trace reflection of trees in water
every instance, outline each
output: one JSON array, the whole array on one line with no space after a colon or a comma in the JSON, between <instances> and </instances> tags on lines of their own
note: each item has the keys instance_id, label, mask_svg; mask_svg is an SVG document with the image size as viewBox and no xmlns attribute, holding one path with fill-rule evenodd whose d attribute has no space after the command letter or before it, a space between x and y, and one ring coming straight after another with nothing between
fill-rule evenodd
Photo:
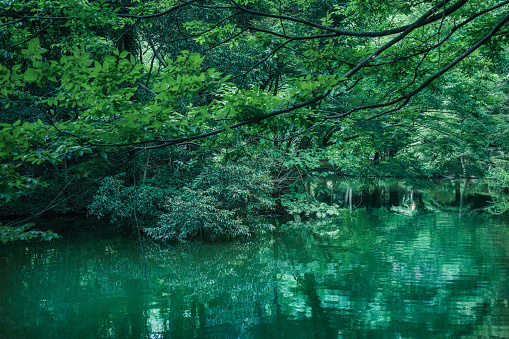
<instances>
[{"instance_id":1,"label":"reflection of trees in water","mask_svg":"<svg viewBox=\"0 0 509 339\"><path fill-rule=\"evenodd\" d=\"M30 244L25 248L12 247L3 252L0 278L5 290L0 292L1 312L0 327L11 329L7 334L12 337L43 333L59 337L82 333L106 337L140 337L164 335L174 337L263 337L328 338L340 335L347 337L385 337L399 334L404 337L500 335L508 333L507 288L508 266L505 262L509 251L502 239L509 239L509 230L484 218L458 218L457 214L398 215L381 212L377 214L364 214L303 234L295 233L230 244L146 245L150 288L144 288L140 253L136 243L120 239L61 241L45 244Z\"/></svg>"},{"instance_id":2,"label":"reflection of trees in water","mask_svg":"<svg viewBox=\"0 0 509 339\"><path fill-rule=\"evenodd\" d=\"M492 195L486 182L475 180L463 179L430 181L413 179L409 181L402 179L365 179L329 177L310 179L307 183L308 189L318 201L332 205L336 204L346 209L361 207L376 209L384 207L406 214L411 214L424 211L446 211L477 212L487 207Z\"/></svg>"},{"instance_id":3,"label":"reflection of trees in water","mask_svg":"<svg viewBox=\"0 0 509 339\"><path fill-rule=\"evenodd\" d=\"M337 276L347 281L344 286L332 286L317 276L318 285L326 286L336 291L336 304L330 302L330 308L342 307L356 314L350 318L359 321L358 328L368 330L380 326L393 330L398 328L407 336L422 336L423 330L436 331L457 335L470 333L491 319L485 315L501 305L495 296L497 290L507 283L507 277L497 264L503 256L493 253L493 247L488 240L492 236L486 220L478 219L456 227L451 227L455 215L442 215L442 217L424 222L414 218L406 218L390 216L383 226L392 231L375 241L367 244L359 244L360 255L348 263L344 261L342 267L344 271ZM498 321L507 321L507 317L498 317ZM379 257L371 263L368 258ZM509 331L506 325L505 332ZM324 294L330 294L330 290Z\"/></svg>"}]
</instances>

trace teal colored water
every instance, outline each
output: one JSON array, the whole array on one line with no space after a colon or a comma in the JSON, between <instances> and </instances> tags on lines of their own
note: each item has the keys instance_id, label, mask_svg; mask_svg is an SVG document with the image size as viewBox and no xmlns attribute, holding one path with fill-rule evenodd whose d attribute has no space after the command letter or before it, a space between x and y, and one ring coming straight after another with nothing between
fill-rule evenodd
<instances>
[{"instance_id":1,"label":"teal colored water","mask_svg":"<svg viewBox=\"0 0 509 339\"><path fill-rule=\"evenodd\" d=\"M245 242L164 246L145 242L148 284L146 288L141 253L136 239L121 237L95 237L71 231L58 240L48 243L13 244L0 248L0 333L2 338L360 338L509 338L509 226L499 221L482 217L459 217L457 213L441 213L409 215L387 213L361 214L353 219L344 219L289 234L271 235Z\"/></svg>"},{"instance_id":2,"label":"teal colored water","mask_svg":"<svg viewBox=\"0 0 509 339\"><path fill-rule=\"evenodd\" d=\"M469 212L478 208L470 196L439 189L422 195L416 192L390 194L381 189L377 191L353 194L353 206L362 199L371 203L385 197L395 205L390 212L384 208L349 212L349 201L345 199L346 211L344 217L303 224L250 240L229 243L161 245L145 239L146 281L142 256L137 238L105 234L100 231L104 224L96 224L96 232L80 231L81 225L95 223L90 220L54 220L67 226L57 241L7 244L0 247L0 338L371 338L509 338L509 225L504 219L475 215ZM428 213L418 209L425 205ZM344 198L344 191L335 194ZM429 195L438 198L432 203Z\"/></svg>"}]
</instances>

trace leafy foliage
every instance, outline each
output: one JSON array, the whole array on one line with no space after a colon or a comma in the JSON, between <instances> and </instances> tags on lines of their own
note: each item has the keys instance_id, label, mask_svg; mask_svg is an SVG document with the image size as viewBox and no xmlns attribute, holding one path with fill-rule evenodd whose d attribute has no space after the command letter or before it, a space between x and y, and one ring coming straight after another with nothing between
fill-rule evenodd
<instances>
[{"instance_id":1,"label":"leafy foliage","mask_svg":"<svg viewBox=\"0 0 509 339\"><path fill-rule=\"evenodd\" d=\"M249 235L264 224L256 217L262 212L274 208L274 202L270 195L272 191L272 182L267 169L253 169L243 164L230 162L217 162L213 165L205 166L200 174L193 179L189 186L180 188L164 186L159 183L143 184L138 187L125 185L125 181L117 177L107 178L89 208L90 213L100 217L109 216L112 222L121 224L132 223L135 212L146 233L158 240L184 240L199 235L214 239L222 237L233 237Z\"/></svg>"},{"instance_id":2,"label":"leafy foliage","mask_svg":"<svg viewBox=\"0 0 509 339\"><path fill-rule=\"evenodd\" d=\"M368 176L430 176L483 177L496 156L503 156L509 149L506 139L507 65L507 3L499 1L313 1L231 1L201 2L37 0L29 3L8 1L0 16L0 105L4 108L0 115L0 202L6 203L59 182L59 178L100 180L109 175L91 210L119 221L130 219L137 199L141 213L147 220L159 220L159 229L172 232L170 238L185 238L197 232L224 235L246 234L256 209L250 203L268 206L262 193L245 183L222 186L194 175L178 174L175 159L171 159L172 176L189 190L162 185L162 175L151 173L136 189L127 177L115 177L136 153L179 147L190 150L185 160L197 164L204 155L242 153L249 155L244 148L254 148L256 154L275 154L281 171L274 172L279 194L294 180L313 175L314 171L330 165L335 173ZM201 206L203 222L190 221L190 206ZM212 225L228 221L236 231L212 231ZM184 232L168 220L189 220ZM60 172L60 176L38 175L52 171ZM111 198L117 212L104 204ZM162 223L162 214L173 214ZM316 213L328 213L319 206ZM262 181L245 172L255 182Z\"/></svg>"},{"instance_id":3,"label":"leafy foliage","mask_svg":"<svg viewBox=\"0 0 509 339\"><path fill-rule=\"evenodd\" d=\"M509 187L509 174L506 168L502 167L495 167L490 170L489 174L489 178L494 181L490 184L492 192L492 204L489 209L490 213L497 214L501 214L506 213L509 209L509 196L507 195Z\"/></svg>"},{"instance_id":4,"label":"leafy foliage","mask_svg":"<svg viewBox=\"0 0 509 339\"><path fill-rule=\"evenodd\" d=\"M11 241L22 240L40 239L48 241L59 238L57 234L50 230L44 232L35 230L30 230L30 228L34 226L34 223L29 223L19 227L13 227L5 226L0 223L0 241L4 244Z\"/></svg>"}]
</instances>

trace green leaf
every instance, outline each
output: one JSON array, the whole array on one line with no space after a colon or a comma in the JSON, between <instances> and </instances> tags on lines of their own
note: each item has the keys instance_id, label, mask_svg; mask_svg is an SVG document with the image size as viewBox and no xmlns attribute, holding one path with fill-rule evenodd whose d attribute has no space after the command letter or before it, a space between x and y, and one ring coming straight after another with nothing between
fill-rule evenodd
<instances>
[{"instance_id":1,"label":"green leaf","mask_svg":"<svg viewBox=\"0 0 509 339\"><path fill-rule=\"evenodd\" d=\"M30 68L25 72L24 76L24 80L29 83L34 82L38 79L39 73L38 71L32 68Z\"/></svg>"},{"instance_id":2,"label":"green leaf","mask_svg":"<svg viewBox=\"0 0 509 339\"><path fill-rule=\"evenodd\" d=\"M224 121L221 121L221 124L224 129L229 132L234 132L234 130L227 125Z\"/></svg>"}]
</instances>

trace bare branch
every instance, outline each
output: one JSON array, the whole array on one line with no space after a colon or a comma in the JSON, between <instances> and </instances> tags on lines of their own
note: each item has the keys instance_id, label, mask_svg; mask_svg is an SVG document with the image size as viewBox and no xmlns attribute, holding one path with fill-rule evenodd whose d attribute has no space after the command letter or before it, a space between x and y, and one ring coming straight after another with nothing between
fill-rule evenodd
<instances>
[{"instance_id":1,"label":"bare branch","mask_svg":"<svg viewBox=\"0 0 509 339\"><path fill-rule=\"evenodd\" d=\"M205 50L200 53L205 54L211 50L216 48L221 45L226 43L234 39L242 34L246 31L247 31L247 28L242 30L241 31L227 39Z\"/></svg>"},{"instance_id":2,"label":"bare branch","mask_svg":"<svg viewBox=\"0 0 509 339\"><path fill-rule=\"evenodd\" d=\"M147 37L147 40L152 49L154 54L162 66L167 67L168 65L165 61L160 55L154 45L150 36L150 32L148 28L149 27L144 27L145 33Z\"/></svg>"},{"instance_id":3,"label":"bare branch","mask_svg":"<svg viewBox=\"0 0 509 339\"><path fill-rule=\"evenodd\" d=\"M292 41L294 40L290 39L281 44L272 51L265 57L261 60L251 67L245 72L241 75L234 77L232 77L232 80L239 77L243 77L243 79L242 83L243 83L245 78L247 75L249 73L258 66L263 63L273 55L280 49ZM239 87L239 88L243 85L241 84Z\"/></svg>"},{"instance_id":4,"label":"bare branch","mask_svg":"<svg viewBox=\"0 0 509 339\"><path fill-rule=\"evenodd\" d=\"M336 34L321 34L317 35L301 36L292 36L264 29L258 28L250 25L246 27L251 30L266 33L280 37L287 39L298 40L309 40L316 39L331 38L339 36Z\"/></svg>"},{"instance_id":5,"label":"bare branch","mask_svg":"<svg viewBox=\"0 0 509 339\"><path fill-rule=\"evenodd\" d=\"M117 38L116 42L118 43L122 38L122 37L134 28L141 20L142 19L138 19L137 21L128 28L123 31L121 35Z\"/></svg>"}]
</instances>

